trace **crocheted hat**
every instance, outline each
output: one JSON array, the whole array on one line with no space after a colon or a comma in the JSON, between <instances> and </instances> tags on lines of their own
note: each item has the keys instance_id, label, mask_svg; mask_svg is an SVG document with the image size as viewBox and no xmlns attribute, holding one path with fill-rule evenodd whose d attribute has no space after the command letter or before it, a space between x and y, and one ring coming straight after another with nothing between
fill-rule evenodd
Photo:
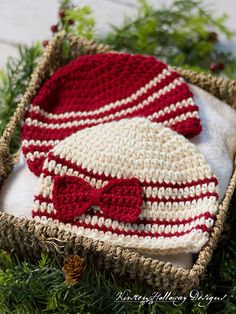
<instances>
[{"instance_id":1,"label":"crocheted hat","mask_svg":"<svg viewBox=\"0 0 236 314\"><path fill-rule=\"evenodd\" d=\"M74 134L62 141L50 151L44 165L42 174L40 178L40 192L35 197L33 216L42 221L53 221L60 224L79 235L108 242L112 244L144 251L149 251L161 253L198 252L208 239L218 207L218 183L209 166L202 155L198 153L194 145L182 136L158 123L153 123L144 118L133 118L87 128Z\"/></svg>"},{"instance_id":2,"label":"crocheted hat","mask_svg":"<svg viewBox=\"0 0 236 314\"><path fill-rule=\"evenodd\" d=\"M49 150L61 140L81 129L106 122L139 116L147 117L152 121L161 123L188 137L194 136L201 131L201 127L198 112L198 108L194 103L189 87L179 75L165 64L152 57L137 55L111 53L103 54L82 56L56 71L44 84L33 100L26 115L22 132L23 150L28 162L29 167L36 175L40 175L43 163Z\"/></svg>"}]
</instances>

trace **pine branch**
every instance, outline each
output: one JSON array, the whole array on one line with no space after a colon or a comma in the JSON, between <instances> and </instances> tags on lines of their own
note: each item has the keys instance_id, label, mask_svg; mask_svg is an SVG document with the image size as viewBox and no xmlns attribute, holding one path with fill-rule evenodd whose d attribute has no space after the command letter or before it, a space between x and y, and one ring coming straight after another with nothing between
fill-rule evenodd
<instances>
[{"instance_id":1,"label":"pine branch","mask_svg":"<svg viewBox=\"0 0 236 314\"><path fill-rule=\"evenodd\" d=\"M217 17L209 10L205 9L205 4L199 0L174 0L171 5L155 9L145 0L139 0L140 5L136 17L126 18L121 26L117 27L113 27L113 31L102 39L103 42L112 46L114 50L153 55L163 60L172 65L180 66L192 69L199 72L203 71L212 72L215 74L221 74L225 73L228 77L236 77L236 58L229 52L222 52L218 40L220 34L227 38L231 38L232 34L224 24L227 18L226 14Z\"/></svg>"},{"instance_id":2,"label":"pine branch","mask_svg":"<svg viewBox=\"0 0 236 314\"><path fill-rule=\"evenodd\" d=\"M31 75L36 65L38 59L41 55L41 45L36 43L30 48L22 46L19 47L19 58L9 58L6 65L6 72L1 72L0 75L0 131L1 135L5 128L7 123L14 112L17 105L25 91L28 84L30 80ZM12 149L15 150L19 147L19 132L17 132L14 137L12 143Z\"/></svg>"}]
</instances>

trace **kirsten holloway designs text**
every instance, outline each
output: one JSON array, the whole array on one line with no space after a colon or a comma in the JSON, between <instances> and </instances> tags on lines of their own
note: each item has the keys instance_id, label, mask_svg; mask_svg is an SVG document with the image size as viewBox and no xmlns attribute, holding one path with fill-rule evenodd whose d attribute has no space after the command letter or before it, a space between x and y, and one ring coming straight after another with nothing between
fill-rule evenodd
<instances>
[{"instance_id":1,"label":"kirsten holloway designs text","mask_svg":"<svg viewBox=\"0 0 236 314\"><path fill-rule=\"evenodd\" d=\"M147 296L148 295L143 296L138 294L132 294L131 290L127 289L126 290L118 292L116 296L115 302L123 303L124 302L135 302L145 304L152 304L156 302L167 302L171 303L176 306L183 304L188 298L192 301L198 301L198 306L201 307L205 307L209 305L210 303L215 302L220 302L226 299L227 295L222 296L224 297L212 296L208 294L205 295L201 292L195 289L190 291L189 295L183 296L174 296L170 291L163 294L159 292L153 292L151 295Z\"/></svg>"}]
</instances>

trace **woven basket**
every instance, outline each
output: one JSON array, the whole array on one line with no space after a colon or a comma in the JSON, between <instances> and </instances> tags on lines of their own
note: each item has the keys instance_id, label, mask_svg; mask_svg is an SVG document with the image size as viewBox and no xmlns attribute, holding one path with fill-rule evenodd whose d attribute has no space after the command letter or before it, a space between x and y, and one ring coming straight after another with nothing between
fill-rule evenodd
<instances>
[{"instance_id":1,"label":"woven basket","mask_svg":"<svg viewBox=\"0 0 236 314\"><path fill-rule=\"evenodd\" d=\"M105 269L119 276L125 276L133 280L141 281L160 291L171 291L176 294L184 294L197 285L203 276L222 231L229 205L236 183L236 171L235 169L225 196L219 207L219 211L216 217L216 221L208 243L201 250L194 265L188 270L160 261L120 247L114 247L101 241L94 241L90 239L77 236L71 232L67 232L60 228L50 223L46 225L35 221L9 215L4 212L0 213L0 248L10 251L15 251L18 255L34 258L38 258L42 252L64 256L71 253L83 256L89 264L101 269ZM0 139L0 182L1 186L10 173L15 162L15 158L10 152L10 145L13 134L19 125L32 98L45 80L58 68L80 55L111 52L109 47L79 38L73 35L67 35L61 32L49 44L41 61L32 75L31 81L23 97ZM220 78L213 77L207 74L198 74L188 70L176 68L180 75L190 82L206 90L215 96L225 101L236 109L236 82ZM236 164L235 159L234 168Z\"/></svg>"}]
</instances>

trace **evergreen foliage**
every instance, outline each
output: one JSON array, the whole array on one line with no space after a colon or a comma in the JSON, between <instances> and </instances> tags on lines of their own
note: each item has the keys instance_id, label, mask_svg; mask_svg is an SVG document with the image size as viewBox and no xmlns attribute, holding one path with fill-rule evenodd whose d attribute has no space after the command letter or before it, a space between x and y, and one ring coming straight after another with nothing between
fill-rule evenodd
<instances>
[{"instance_id":1,"label":"evergreen foliage","mask_svg":"<svg viewBox=\"0 0 236 314\"><path fill-rule=\"evenodd\" d=\"M227 15L222 15L215 17L210 9L205 8L206 5L200 0L173 0L172 4L155 10L146 0L138 0L140 5L136 17L126 18L120 27L113 27L113 31L104 38L105 43L110 44L114 49L119 51L123 50L129 52L153 55L165 61L169 64L193 69L198 72L205 71L209 71L226 75L230 77L235 77L236 65L235 57L229 52L223 52L219 40L219 36L230 39L233 35L224 25Z\"/></svg>"},{"instance_id":2,"label":"evergreen foliage","mask_svg":"<svg viewBox=\"0 0 236 314\"><path fill-rule=\"evenodd\" d=\"M10 118L13 114L20 99L24 93L27 86L30 80L33 71L37 63L39 57L41 56L42 50L40 43L36 43L30 47L19 46L19 58L9 58L7 62L5 71L0 71L0 135L4 131L5 127ZM12 142L12 147L14 151L19 147L19 129L15 135Z\"/></svg>"}]
</instances>

